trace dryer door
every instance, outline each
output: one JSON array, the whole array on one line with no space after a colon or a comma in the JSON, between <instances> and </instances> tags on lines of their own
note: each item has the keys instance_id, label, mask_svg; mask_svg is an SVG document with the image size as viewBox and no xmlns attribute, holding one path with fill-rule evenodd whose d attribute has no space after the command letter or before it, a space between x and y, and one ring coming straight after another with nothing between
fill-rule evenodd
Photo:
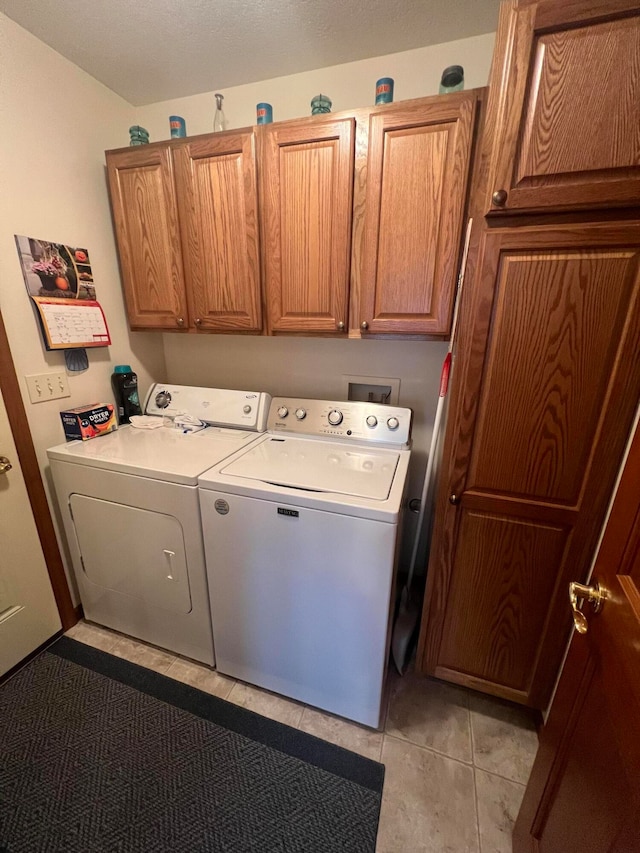
<instances>
[{"instance_id":1,"label":"dryer door","mask_svg":"<svg viewBox=\"0 0 640 853\"><path fill-rule=\"evenodd\" d=\"M192 607L182 526L174 516L76 494L70 496L70 505L85 575L92 584L134 598L140 599L153 606L175 613L189 613Z\"/></svg>"}]
</instances>

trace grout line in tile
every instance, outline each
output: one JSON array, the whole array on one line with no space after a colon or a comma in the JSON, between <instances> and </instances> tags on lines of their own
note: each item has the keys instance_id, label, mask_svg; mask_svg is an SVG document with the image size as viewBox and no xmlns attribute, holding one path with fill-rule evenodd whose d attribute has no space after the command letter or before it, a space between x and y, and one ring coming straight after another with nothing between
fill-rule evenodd
<instances>
[{"instance_id":1,"label":"grout line in tile","mask_svg":"<svg viewBox=\"0 0 640 853\"><path fill-rule=\"evenodd\" d=\"M474 767L473 762L456 757L435 748L426 746L423 744L417 743L409 738L400 734L390 734L385 731L384 734L402 742L425 749L429 751L457 761L468 766Z\"/></svg>"},{"instance_id":2,"label":"grout line in tile","mask_svg":"<svg viewBox=\"0 0 640 853\"><path fill-rule=\"evenodd\" d=\"M488 770L484 768L476 763L476 754L473 724L470 720L472 756L474 768L497 777L514 784L523 785L525 788L527 783L523 783L508 776Z\"/></svg>"},{"instance_id":3,"label":"grout line in tile","mask_svg":"<svg viewBox=\"0 0 640 853\"><path fill-rule=\"evenodd\" d=\"M107 647L96 645L90 640L94 638L87 638L79 639L71 635L66 635L71 639L84 644L99 651L102 651L106 653L110 653L115 646L118 640L118 637L113 637L111 643L107 644L106 643Z\"/></svg>"},{"instance_id":4,"label":"grout line in tile","mask_svg":"<svg viewBox=\"0 0 640 853\"><path fill-rule=\"evenodd\" d=\"M470 738L471 752L472 759L472 763L475 768L475 745L473 728L472 719L472 715L469 703L468 705L468 717Z\"/></svg>"},{"instance_id":5,"label":"grout line in tile","mask_svg":"<svg viewBox=\"0 0 640 853\"><path fill-rule=\"evenodd\" d=\"M383 763L382 760L382 756L385 740L386 735L384 731L383 730L382 735L380 742L380 746L377 760L381 763Z\"/></svg>"},{"instance_id":6,"label":"grout line in tile","mask_svg":"<svg viewBox=\"0 0 640 853\"><path fill-rule=\"evenodd\" d=\"M383 747L384 741L388 738L404 743L409 743L417 748L435 755L446 758L472 770L474 791L474 802L476 813L476 837L479 853L482 853L479 826L479 815L477 799L477 793L475 775L475 769L473 765L431 748L419 745L398 737L390 735L385 732L383 738ZM382 756L382 747L381 749L381 758Z\"/></svg>"},{"instance_id":7,"label":"grout line in tile","mask_svg":"<svg viewBox=\"0 0 640 853\"><path fill-rule=\"evenodd\" d=\"M392 738L412 745L420 747L429 751L457 761L468 766L473 766L472 761L467 761L464 759L453 756L446 752L444 752L433 747L426 746L423 744L415 742L408 737L400 733L397 734L384 731L383 734L387 735Z\"/></svg>"},{"instance_id":8,"label":"grout line in tile","mask_svg":"<svg viewBox=\"0 0 640 853\"><path fill-rule=\"evenodd\" d=\"M454 757L448 754L435 749L434 748L415 743L405 738L389 734L385 732L383 739L388 738L398 741L398 742L408 744L417 748L451 760L464 766L473 769L473 765L470 763L459 758Z\"/></svg>"},{"instance_id":9,"label":"grout line in tile","mask_svg":"<svg viewBox=\"0 0 640 853\"><path fill-rule=\"evenodd\" d=\"M223 699L226 701L230 701L229 696L233 688L237 683L238 682L234 680L229 689L230 690L223 695L219 697Z\"/></svg>"},{"instance_id":10,"label":"grout line in tile","mask_svg":"<svg viewBox=\"0 0 640 853\"><path fill-rule=\"evenodd\" d=\"M112 648L112 650L117 648L120 645L131 641L134 645L134 649L141 646L143 650L157 651L169 658L171 662L167 669L179 658L174 654L164 649L133 637L123 636ZM166 674L166 670L156 668L132 659L128 656L122 655L117 656L150 670L157 672L162 675Z\"/></svg>"},{"instance_id":11,"label":"grout line in tile","mask_svg":"<svg viewBox=\"0 0 640 853\"><path fill-rule=\"evenodd\" d=\"M476 812L476 828L478 841L479 853L483 853L482 846L482 839L480 831L479 816L479 807L477 786L477 782L476 773L477 769L474 765L473 770L474 797Z\"/></svg>"},{"instance_id":12,"label":"grout line in tile","mask_svg":"<svg viewBox=\"0 0 640 853\"><path fill-rule=\"evenodd\" d=\"M528 783L523 783L519 781L495 772L491 771L479 766L474 765L474 769L478 770L489 775L503 780L515 785L517 785L523 788L526 788Z\"/></svg>"}]
</instances>

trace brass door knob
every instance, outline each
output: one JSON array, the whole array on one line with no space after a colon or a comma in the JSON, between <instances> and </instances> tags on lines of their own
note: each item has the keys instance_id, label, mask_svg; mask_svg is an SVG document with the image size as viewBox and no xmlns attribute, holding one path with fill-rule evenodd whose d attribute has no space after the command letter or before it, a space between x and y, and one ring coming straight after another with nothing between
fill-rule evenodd
<instances>
[{"instance_id":1,"label":"brass door knob","mask_svg":"<svg viewBox=\"0 0 640 853\"><path fill-rule=\"evenodd\" d=\"M364 331L368 330L369 326L367 321L365 320L366 321L362 321L360 328Z\"/></svg>"},{"instance_id":2,"label":"brass door knob","mask_svg":"<svg viewBox=\"0 0 640 853\"><path fill-rule=\"evenodd\" d=\"M460 496L454 493L449 496L449 500L450 504L454 505L458 505L460 501Z\"/></svg>"},{"instance_id":3,"label":"brass door knob","mask_svg":"<svg viewBox=\"0 0 640 853\"><path fill-rule=\"evenodd\" d=\"M501 189L496 191L492 195L492 201L494 205L499 206L504 206L508 198L508 194L506 190Z\"/></svg>"},{"instance_id":4,"label":"brass door knob","mask_svg":"<svg viewBox=\"0 0 640 853\"><path fill-rule=\"evenodd\" d=\"M0 456L0 475L5 474L12 469L12 465L9 459L4 456Z\"/></svg>"},{"instance_id":5,"label":"brass door knob","mask_svg":"<svg viewBox=\"0 0 640 853\"><path fill-rule=\"evenodd\" d=\"M345 325L343 321L341 321L337 323L337 328L339 331L343 331L345 327Z\"/></svg>"},{"instance_id":6,"label":"brass door knob","mask_svg":"<svg viewBox=\"0 0 640 853\"><path fill-rule=\"evenodd\" d=\"M592 611L594 614L600 611L607 596L606 590L600 586L598 582L591 586L587 586L576 582L569 583L569 597L573 615L574 625L577 631L581 634L586 634L588 630L588 623L587 618L580 608L579 604L579 600L590 603Z\"/></svg>"},{"instance_id":7,"label":"brass door knob","mask_svg":"<svg viewBox=\"0 0 640 853\"><path fill-rule=\"evenodd\" d=\"M176 320L177 325L181 327L184 326L184 318L180 317L179 316Z\"/></svg>"},{"instance_id":8,"label":"brass door knob","mask_svg":"<svg viewBox=\"0 0 640 853\"><path fill-rule=\"evenodd\" d=\"M194 319L194 323L196 326L200 326L202 322L201 318L196 318Z\"/></svg>"}]
</instances>

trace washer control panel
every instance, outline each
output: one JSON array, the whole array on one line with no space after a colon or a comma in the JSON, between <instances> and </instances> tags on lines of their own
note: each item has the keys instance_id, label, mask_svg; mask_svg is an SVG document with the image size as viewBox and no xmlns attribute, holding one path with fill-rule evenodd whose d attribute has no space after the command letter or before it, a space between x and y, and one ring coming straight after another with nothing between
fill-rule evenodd
<instances>
[{"instance_id":1,"label":"washer control panel","mask_svg":"<svg viewBox=\"0 0 640 853\"><path fill-rule=\"evenodd\" d=\"M409 446L411 434L412 409L355 401L332 401L308 399L274 397L271 403L267 426L269 432L322 437L404 446Z\"/></svg>"}]
</instances>

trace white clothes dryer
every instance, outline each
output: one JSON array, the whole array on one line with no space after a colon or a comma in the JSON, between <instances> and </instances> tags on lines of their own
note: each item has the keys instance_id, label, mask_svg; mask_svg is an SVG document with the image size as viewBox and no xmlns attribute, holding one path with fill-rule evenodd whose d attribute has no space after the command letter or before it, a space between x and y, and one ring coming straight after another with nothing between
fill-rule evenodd
<instances>
[{"instance_id":1,"label":"white clothes dryer","mask_svg":"<svg viewBox=\"0 0 640 853\"><path fill-rule=\"evenodd\" d=\"M198 477L217 667L221 672L375 728L379 726L389 646L401 514L410 454L411 410L367 403L274 398L271 404L267 434Z\"/></svg>"},{"instance_id":2,"label":"white clothes dryer","mask_svg":"<svg viewBox=\"0 0 640 853\"><path fill-rule=\"evenodd\" d=\"M144 406L146 429L125 425L112 433L86 441L72 441L47 450L58 501L85 616L89 620L212 666L214 656L197 487L198 474L250 444L265 430L270 397L263 393L158 384L151 387ZM207 426L195 432L194 422L203 421Z\"/></svg>"}]
</instances>

